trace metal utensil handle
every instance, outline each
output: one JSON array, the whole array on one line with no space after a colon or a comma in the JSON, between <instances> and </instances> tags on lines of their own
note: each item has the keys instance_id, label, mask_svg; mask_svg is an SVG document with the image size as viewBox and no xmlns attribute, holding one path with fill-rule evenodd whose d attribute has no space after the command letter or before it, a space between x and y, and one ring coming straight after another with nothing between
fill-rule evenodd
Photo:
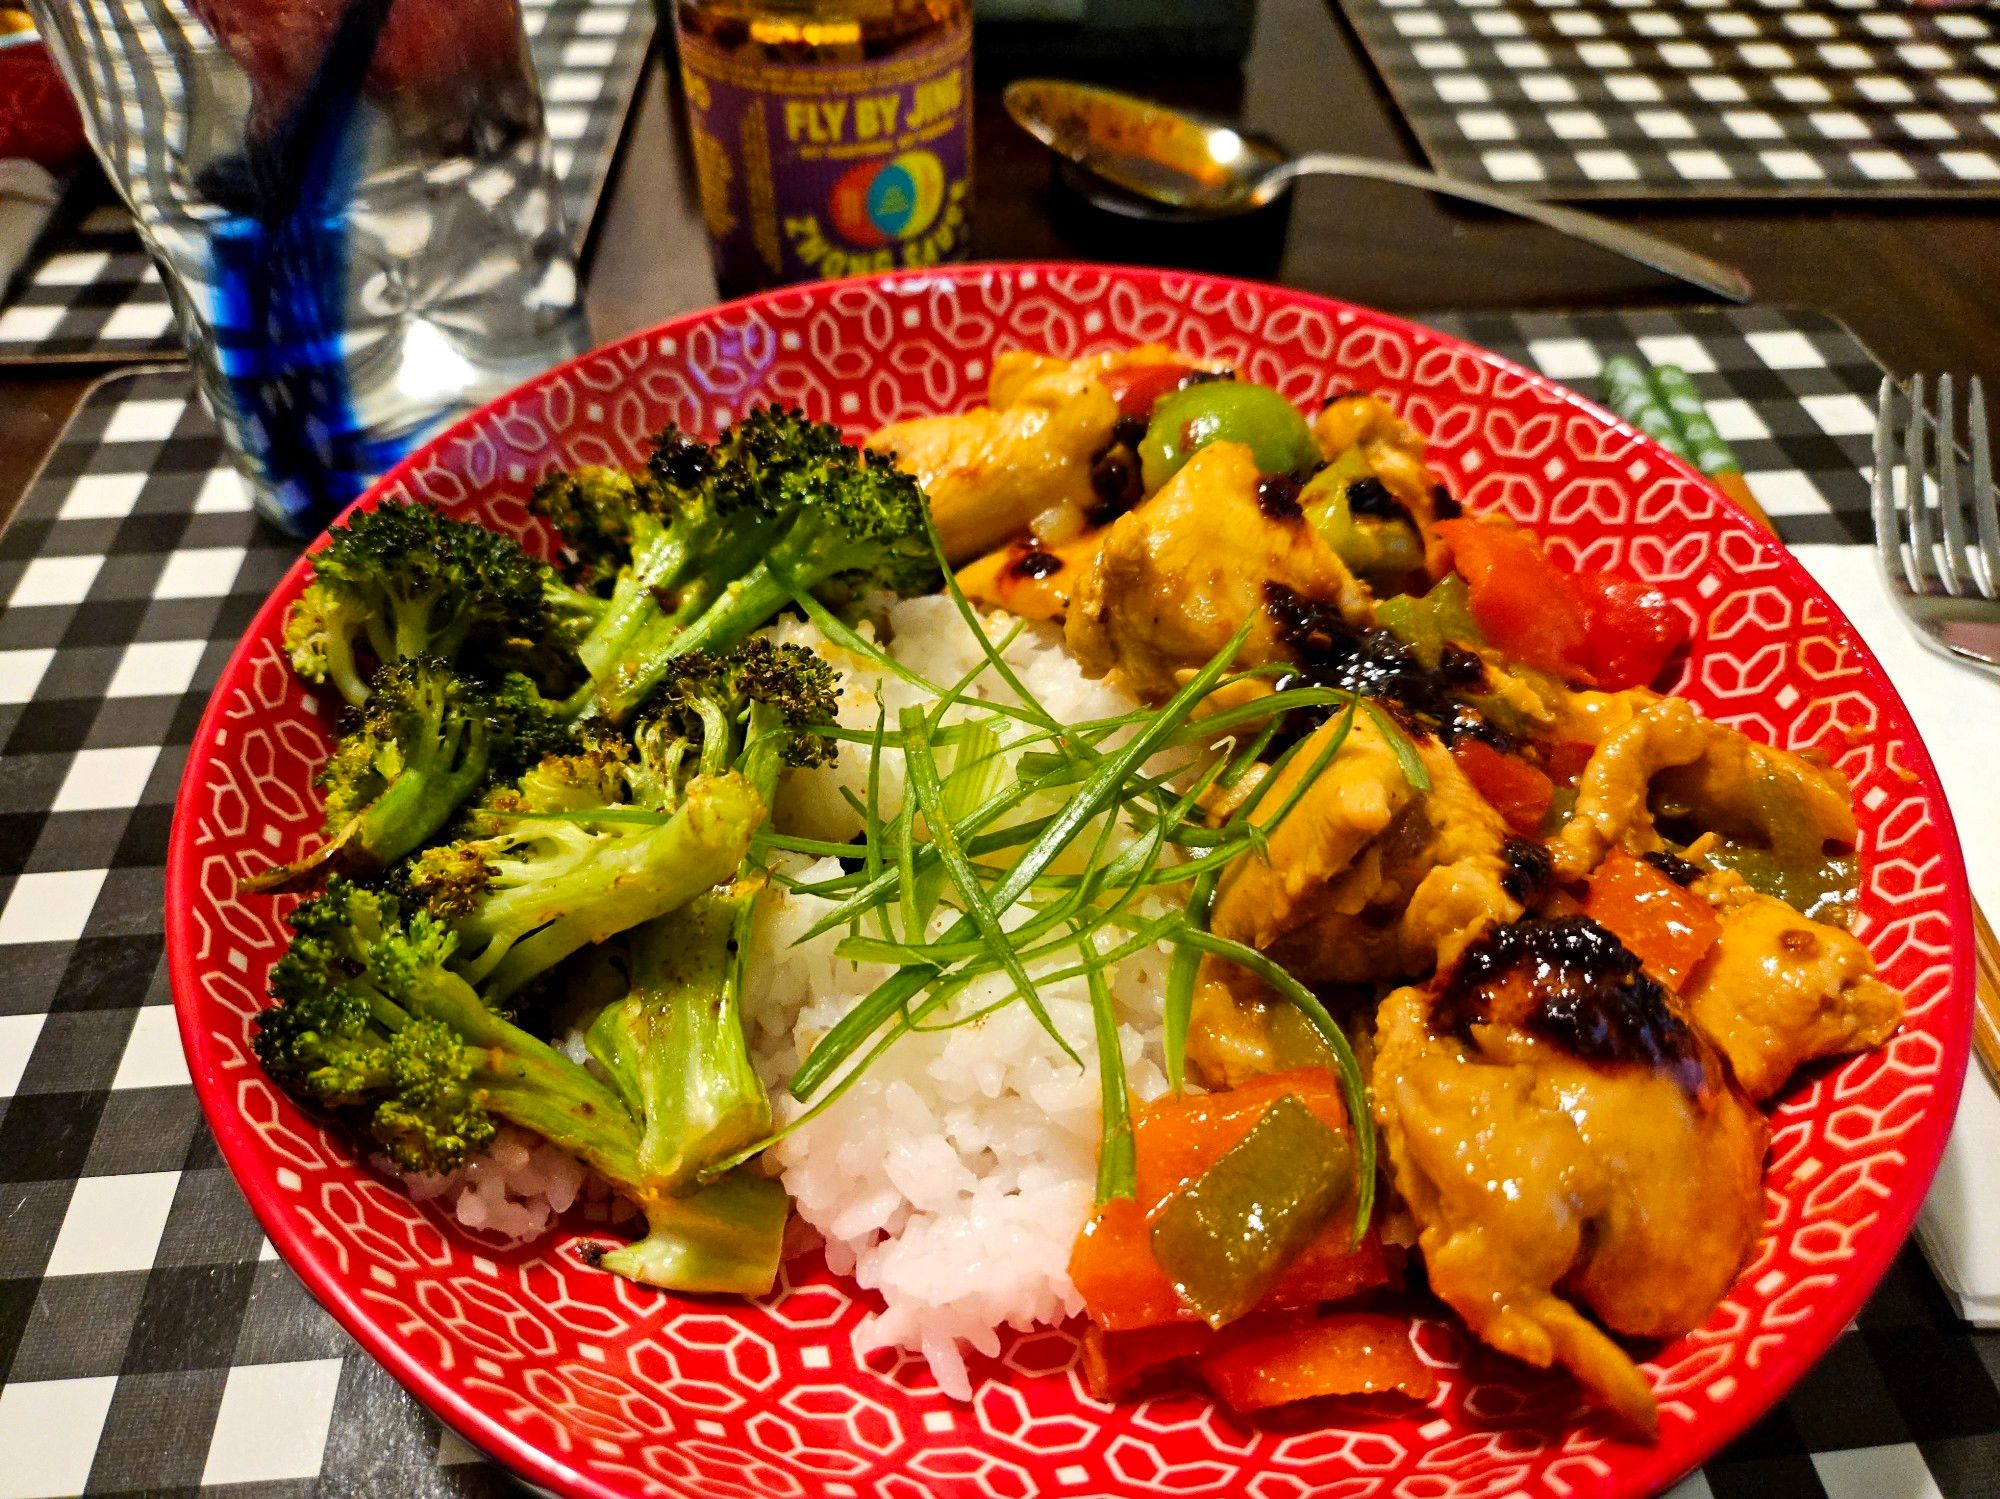
<instances>
[{"instance_id":1,"label":"metal utensil handle","mask_svg":"<svg viewBox=\"0 0 2000 1499\"><path fill-rule=\"evenodd\" d=\"M1273 172L1266 185L1308 174L1369 178L1418 188L1476 203L1543 224L1556 231L1653 268L1735 302L1747 302L1753 293L1749 281L1739 271L1662 239L1593 214L1543 202L1388 161L1324 153L1308 153Z\"/></svg>"}]
</instances>

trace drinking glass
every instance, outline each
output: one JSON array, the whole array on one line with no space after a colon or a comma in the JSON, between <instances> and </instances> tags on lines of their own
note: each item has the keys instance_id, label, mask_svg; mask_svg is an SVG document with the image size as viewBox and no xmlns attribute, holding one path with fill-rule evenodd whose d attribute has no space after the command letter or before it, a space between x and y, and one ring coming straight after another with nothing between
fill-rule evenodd
<instances>
[{"instance_id":1,"label":"drinking glass","mask_svg":"<svg viewBox=\"0 0 2000 1499\"><path fill-rule=\"evenodd\" d=\"M573 253L517 0L28 0L38 24L81 107L93 147L162 274L200 388L262 515L296 535L312 535L380 473L447 421L588 346Z\"/></svg>"}]
</instances>

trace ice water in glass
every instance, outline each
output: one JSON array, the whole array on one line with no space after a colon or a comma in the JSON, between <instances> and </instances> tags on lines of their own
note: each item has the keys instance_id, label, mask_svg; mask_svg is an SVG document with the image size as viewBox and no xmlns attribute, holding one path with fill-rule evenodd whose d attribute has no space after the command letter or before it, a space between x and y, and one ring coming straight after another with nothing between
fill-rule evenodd
<instances>
[{"instance_id":1,"label":"ice water in glass","mask_svg":"<svg viewBox=\"0 0 2000 1499\"><path fill-rule=\"evenodd\" d=\"M163 275L199 384L262 514L297 535L312 535L384 470L445 423L587 346L576 268L517 0L30 0L37 21L82 107L93 146Z\"/></svg>"}]
</instances>

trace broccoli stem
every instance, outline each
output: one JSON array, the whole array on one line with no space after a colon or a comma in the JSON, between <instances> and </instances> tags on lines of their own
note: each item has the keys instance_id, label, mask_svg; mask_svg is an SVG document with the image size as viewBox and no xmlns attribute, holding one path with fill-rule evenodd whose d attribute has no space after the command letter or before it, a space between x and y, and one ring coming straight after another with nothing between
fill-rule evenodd
<instances>
[{"instance_id":1,"label":"broccoli stem","mask_svg":"<svg viewBox=\"0 0 2000 1499\"><path fill-rule=\"evenodd\" d=\"M641 1201L650 1228L647 1237L601 1256L600 1266L635 1281L685 1292L766 1295L775 1283L789 1202L782 1185L746 1165L688 1196L662 1196Z\"/></svg>"},{"instance_id":2,"label":"broccoli stem","mask_svg":"<svg viewBox=\"0 0 2000 1499\"><path fill-rule=\"evenodd\" d=\"M357 828L335 834L335 840L365 856L365 862L382 869L419 847L441 828L484 781L491 758L491 736L485 723L454 718L445 728L442 737L411 748L414 757L375 801L356 817Z\"/></svg>"},{"instance_id":3,"label":"broccoli stem","mask_svg":"<svg viewBox=\"0 0 2000 1499\"><path fill-rule=\"evenodd\" d=\"M632 565L621 574L603 616L578 649L578 656L598 687L601 702L609 691L619 697L619 717L638 707L658 685L666 663L681 651L677 648L660 656L660 671L635 694L628 690L633 659L652 660L660 644L674 640L690 621L701 617L736 584L728 582L754 566L778 533L781 522L774 518L745 528L706 548L693 545L675 529L636 546ZM781 594L754 623L729 640L749 632L783 604Z\"/></svg>"},{"instance_id":4,"label":"broccoli stem","mask_svg":"<svg viewBox=\"0 0 2000 1499\"><path fill-rule=\"evenodd\" d=\"M629 640L618 664L607 674L592 673L599 684L599 709L614 722L621 722L645 703L659 687L677 658L695 650L718 651L735 644L759 629L790 602L793 589L811 591L859 560L830 548L824 556L790 557L782 541L771 555L722 588L700 612L689 617L686 611L661 615Z\"/></svg>"},{"instance_id":5,"label":"broccoli stem","mask_svg":"<svg viewBox=\"0 0 2000 1499\"><path fill-rule=\"evenodd\" d=\"M612 669L631 638L661 612L660 595L675 588L693 560L686 546L670 528L636 521L635 526L643 525L648 535L635 546L631 564L620 572L605 610L577 648L577 656L593 679Z\"/></svg>"},{"instance_id":6,"label":"broccoli stem","mask_svg":"<svg viewBox=\"0 0 2000 1499\"><path fill-rule=\"evenodd\" d=\"M702 894L678 911L638 929L632 941L633 993L613 1009L632 1086L644 1121L639 1155L642 1172L678 1190L690 1185L709 1163L768 1133L771 1123L770 1101L750 1059L740 1008L745 946L760 880L743 879L722 890Z\"/></svg>"},{"instance_id":7,"label":"broccoli stem","mask_svg":"<svg viewBox=\"0 0 2000 1499\"><path fill-rule=\"evenodd\" d=\"M431 622L437 597L429 592L414 595L400 594L392 596L393 636L393 656L383 656L384 660L409 658L424 654L449 656L458 642L433 633Z\"/></svg>"},{"instance_id":8,"label":"broccoli stem","mask_svg":"<svg viewBox=\"0 0 2000 1499\"><path fill-rule=\"evenodd\" d=\"M637 1168L638 1130L615 1092L587 1069L490 1009L468 982L449 970L428 970L419 981L396 986L410 1013L447 1025L467 1048L473 1059L473 1079L491 1113L530 1130L586 1162L606 1178L636 1191L644 1180Z\"/></svg>"},{"instance_id":9,"label":"broccoli stem","mask_svg":"<svg viewBox=\"0 0 2000 1499\"><path fill-rule=\"evenodd\" d=\"M330 634L325 643L326 675L334 684L346 702L355 707L361 706L369 696L370 688L353 651L351 639L341 634Z\"/></svg>"}]
</instances>

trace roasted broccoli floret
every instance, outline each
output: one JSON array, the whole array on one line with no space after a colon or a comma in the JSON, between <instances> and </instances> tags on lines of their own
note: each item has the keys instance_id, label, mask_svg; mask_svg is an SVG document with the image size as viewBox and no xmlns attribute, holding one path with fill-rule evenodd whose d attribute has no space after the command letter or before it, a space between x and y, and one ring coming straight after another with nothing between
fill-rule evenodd
<instances>
[{"instance_id":1,"label":"roasted broccoli floret","mask_svg":"<svg viewBox=\"0 0 2000 1499\"><path fill-rule=\"evenodd\" d=\"M394 898L335 877L322 895L297 907L290 918L295 934L291 946L271 971L270 988L279 1005L259 1015L254 1049L272 1076L304 1101L362 1115L377 1143L405 1170L448 1172L493 1138L494 1122L480 1095L480 1060L434 1012L451 1000L483 1010L475 994L441 968L450 938L422 915L405 928ZM411 999L417 975L433 976L438 992Z\"/></svg>"},{"instance_id":2,"label":"roasted broccoli floret","mask_svg":"<svg viewBox=\"0 0 2000 1499\"><path fill-rule=\"evenodd\" d=\"M812 766L829 762L838 747L818 729L834 723L838 699L838 673L810 649L756 637L727 652L691 651L671 659L655 703L632 731L640 761L669 775L718 774L732 768L749 778L769 807L781 765Z\"/></svg>"},{"instance_id":3,"label":"roasted broccoli floret","mask_svg":"<svg viewBox=\"0 0 2000 1499\"><path fill-rule=\"evenodd\" d=\"M769 1099L750 1059L740 1008L751 920L768 876L754 858L746 858L732 880L697 895L677 910L638 927L628 939L632 992L600 1013L586 1035L594 1056L631 1099L645 1123L639 1159L648 1174L679 1186L693 1181L715 1162L770 1131ZM665 777L736 774L749 782L768 809L782 764L822 764L833 746L812 727L832 720L836 694L834 672L811 651L759 638L720 658L697 652L677 659L659 702L635 732L641 758Z\"/></svg>"},{"instance_id":4,"label":"roasted broccoli floret","mask_svg":"<svg viewBox=\"0 0 2000 1499\"><path fill-rule=\"evenodd\" d=\"M679 906L734 873L764 812L765 802L746 777L735 773L695 777L678 787L661 782L618 734L605 729L585 736L577 750L544 758L513 785L486 797L472 812L468 836L426 849L405 867L404 883L454 933L462 947L457 969L494 1001L502 1001L588 943L599 942Z\"/></svg>"},{"instance_id":5,"label":"roasted broccoli floret","mask_svg":"<svg viewBox=\"0 0 2000 1499\"><path fill-rule=\"evenodd\" d=\"M385 503L330 531L328 544L313 557L313 580L291 607L284 640L294 668L310 682L330 681L350 704L359 705L368 697L371 667L422 655L456 662L475 637L500 649L519 643L535 644L560 638L561 627L551 609L557 583L547 565L530 556L512 538L479 525L450 519L422 504Z\"/></svg>"},{"instance_id":6,"label":"roasted broccoli floret","mask_svg":"<svg viewBox=\"0 0 2000 1499\"><path fill-rule=\"evenodd\" d=\"M584 466L573 470L552 472L536 486L529 508L549 522L559 536L564 572L576 587L596 596L607 592L632 554L634 515L659 514L662 504L649 476L602 466Z\"/></svg>"},{"instance_id":7,"label":"roasted broccoli floret","mask_svg":"<svg viewBox=\"0 0 2000 1499\"><path fill-rule=\"evenodd\" d=\"M939 580L922 493L884 456L845 444L836 429L781 407L755 410L708 447L671 428L659 437L645 474L625 489L598 475L544 485L537 498L541 512L566 533L572 553L599 573L624 548L604 614L577 650L596 686L597 707L615 722L627 720L657 691L675 657L689 650L721 651L741 641L784 607L794 590L928 592Z\"/></svg>"},{"instance_id":8,"label":"roasted broccoli floret","mask_svg":"<svg viewBox=\"0 0 2000 1499\"><path fill-rule=\"evenodd\" d=\"M335 879L324 894L293 912L294 944L271 975L276 1006L260 1014L254 1047L272 1076L302 1101L355 1118L396 1165L417 1172L452 1171L493 1138L498 1119L529 1129L580 1159L633 1200L646 1216L649 1233L639 1243L604 1257L607 1266L641 1280L682 1290L763 1293L775 1279L787 1204L777 1182L745 1170L678 1192L640 1166L642 1122L616 1090L572 1059L493 1011L450 965L454 939L423 911L405 918L393 897Z\"/></svg>"},{"instance_id":9,"label":"roasted broccoli floret","mask_svg":"<svg viewBox=\"0 0 2000 1499\"><path fill-rule=\"evenodd\" d=\"M376 675L366 704L346 709L335 749L317 779L325 797L322 843L313 852L289 864L274 866L244 882L248 891L295 889L329 866L350 874L376 873L403 858L437 833L494 773L555 750L569 737L568 727L522 679L511 678L491 692L466 680L440 659L415 658L386 665Z\"/></svg>"}]
</instances>

